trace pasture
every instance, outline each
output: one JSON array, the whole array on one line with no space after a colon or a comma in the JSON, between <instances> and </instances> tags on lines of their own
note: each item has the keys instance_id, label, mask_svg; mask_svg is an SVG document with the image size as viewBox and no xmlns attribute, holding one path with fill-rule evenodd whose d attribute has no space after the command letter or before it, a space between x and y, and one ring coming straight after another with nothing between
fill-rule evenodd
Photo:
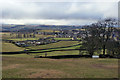
<instances>
[{"instance_id":1,"label":"pasture","mask_svg":"<svg viewBox=\"0 0 120 80\"><path fill-rule=\"evenodd\" d=\"M45 56L45 54L43 53L36 53L34 54L29 55L25 54L15 54L7 55L3 54L2 57L2 69L3 67L2 73L2 77L5 78L117 78L118 76L118 59L100 58L101 59L83 58L65 58L61 59L43 58L34 58L34 56L38 55ZM78 55L79 53L79 51L77 50L75 51L59 51L47 52L48 56L69 55ZM70 42L67 43L63 41L64 45L63 45L59 43L54 43L54 47L53 45L51 48L67 46L71 46ZM23 50L19 47L16 47L15 45L7 44L4 43L4 45L12 45L9 47L11 47L15 46L14 48L9 49L4 47L2 48L6 48L4 50L6 49L14 51L15 49L19 51L19 50ZM50 47L49 43L47 48L45 45L40 45L42 46L36 49L45 49ZM79 43L77 43L77 42L73 42L74 45ZM57 48L59 49L63 49L63 48ZM70 48L74 48L72 47L67 47ZM39 50L35 51L38 52L39 52Z\"/></svg>"},{"instance_id":2,"label":"pasture","mask_svg":"<svg viewBox=\"0 0 120 80\"><path fill-rule=\"evenodd\" d=\"M12 52L23 51L24 49L25 48L18 47L15 45L11 43L2 42L2 52Z\"/></svg>"},{"instance_id":3,"label":"pasture","mask_svg":"<svg viewBox=\"0 0 120 80\"><path fill-rule=\"evenodd\" d=\"M49 44L37 46L35 46L27 47L30 49L44 49L51 48L64 47L70 46L78 44L78 41L60 41L58 42Z\"/></svg>"},{"instance_id":4,"label":"pasture","mask_svg":"<svg viewBox=\"0 0 120 80\"><path fill-rule=\"evenodd\" d=\"M45 53L40 53L42 52L47 51L51 51L53 52L47 52L48 57L49 56L64 55L76 55L77 54L78 56L79 52L80 51L75 50L77 51L52 51L53 50L62 50L71 49L75 49L80 47L80 45L77 45L80 43L77 41L60 41L58 42L49 44L36 46L26 47L26 48L24 47L19 47L11 43L2 42L2 52L16 52L23 51L27 48L28 50L28 54L29 52L33 57L37 55L42 56L44 56Z\"/></svg>"},{"instance_id":5,"label":"pasture","mask_svg":"<svg viewBox=\"0 0 120 80\"><path fill-rule=\"evenodd\" d=\"M51 37L55 37L52 35L46 35L38 34L34 35L37 37L33 38L16 38L17 34L16 33L4 32L0 32L0 36L2 36L2 39L6 39L11 40L18 41L31 40L36 40L40 38ZM22 35L23 37L23 34Z\"/></svg>"},{"instance_id":6,"label":"pasture","mask_svg":"<svg viewBox=\"0 0 120 80\"><path fill-rule=\"evenodd\" d=\"M38 40L40 38L12 38L14 39L9 39L7 40L19 41L31 40Z\"/></svg>"},{"instance_id":7,"label":"pasture","mask_svg":"<svg viewBox=\"0 0 120 80\"><path fill-rule=\"evenodd\" d=\"M4 78L118 78L118 59L100 59L82 58L77 58L63 59L59 59L41 58L34 58L28 55L24 54L16 54L14 55L10 55L12 56L6 55L2 55L3 64L2 67L3 67L2 76Z\"/></svg>"}]
</instances>

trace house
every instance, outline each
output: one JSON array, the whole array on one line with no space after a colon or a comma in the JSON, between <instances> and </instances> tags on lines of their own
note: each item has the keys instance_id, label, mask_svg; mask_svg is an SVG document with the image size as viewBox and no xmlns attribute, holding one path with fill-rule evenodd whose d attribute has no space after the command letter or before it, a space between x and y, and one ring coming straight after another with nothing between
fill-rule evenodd
<instances>
[{"instance_id":1,"label":"house","mask_svg":"<svg viewBox=\"0 0 120 80\"><path fill-rule=\"evenodd\" d=\"M77 36L73 36L72 39L73 40L77 40Z\"/></svg>"}]
</instances>

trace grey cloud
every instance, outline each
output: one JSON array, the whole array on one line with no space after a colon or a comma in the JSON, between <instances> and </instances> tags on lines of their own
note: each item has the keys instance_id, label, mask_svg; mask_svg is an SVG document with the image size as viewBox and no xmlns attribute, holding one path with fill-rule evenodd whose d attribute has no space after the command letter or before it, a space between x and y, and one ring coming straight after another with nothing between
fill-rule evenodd
<instances>
[{"instance_id":1,"label":"grey cloud","mask_svg":"<svg viewBox=\"0 0 120 80\"><path fill-rule=\"evenodd\" d=\"M84 23L84 24L92 22L92 21L95 22L95 20L102 19L104 19L106 17L116 17L117 15L117 3L107 2L109 3L103 3L85 2L87 3L81 2L77 3L71 2L60 2L62 3L52 2L48 3L44 2L15 2L11 3L10 2L2 4L1 3L0 7L2 7L2 15L3 19L13 19L20 20L25 19L29 20L30 19L38 20L40 19L44 21L42 22L46 23L44 20L50 20L54 20L53 23L56 23L56 21L58 25L60 19L64 21L60 21L61 24L66 22L66 24L75 24ZM26 21L26 22L27 23L31 22L30 21ZM52 23L49 21L47 21L47 22L48 23ZM21 21L24 22L25 22L25 21Z\"/></svg>"},{"instance_id":2,"label":"grey cloud","mask_svg":"<svg viewBox=\"0 0 120 80\"><path fill-rule=\"evenodd\" d=\"M13 5L3 8L3 18L8 19L6 18L19 19L25 19L23 18L32 19L87 19L91 18L96 19L103 18L106 13L106 12L99 11L100 6L103 6L101 5L100 4L99 9L94 3L21 3L20 5ZM72 8L72 4L74 4L77 6L75 7L77 10L75 13L73 8L73 12L69 13L66 12L68 11ZM84 8L87 6L88 4L88 7L88 8ZM108 7L109 9L109 4ZM89 5L90 4L90 6L89 7ZM92 7L90 8L89 8L90 7Z\"/></svg>"}]
</instances>

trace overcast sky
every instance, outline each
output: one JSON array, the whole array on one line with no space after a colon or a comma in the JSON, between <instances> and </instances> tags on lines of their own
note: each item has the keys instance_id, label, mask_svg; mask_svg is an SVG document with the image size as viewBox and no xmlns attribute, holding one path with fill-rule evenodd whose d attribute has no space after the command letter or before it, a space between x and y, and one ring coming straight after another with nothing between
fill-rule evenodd
<instances>
[{"instance_id":1,"label":"overcast sky","mask_svg":"<svg viewBox=\"0 0 120 80\"><path fill-rule=\"evenodd\" d=\"M43 3L43 0L41 1L36 0L36 1L31 0L27 1L9 0L5 0L0 2L0 6L2 10L2 12L0 13L2 16L0 18L2 19L2 23L11 24L41 24L58 25L83 25L93 23L99 20L100 19L102 19L110 17L117 18L118 14L118 4L117 0L112 0L110 3L108 0L103 2L102 0L102 2L99 0L95 1L86 1L88 0L81 1L83 0L76 1L72 0L70 1L66 1L64 0L60 2L55 1L44 1Z\"/></svg>"}]
</instances>

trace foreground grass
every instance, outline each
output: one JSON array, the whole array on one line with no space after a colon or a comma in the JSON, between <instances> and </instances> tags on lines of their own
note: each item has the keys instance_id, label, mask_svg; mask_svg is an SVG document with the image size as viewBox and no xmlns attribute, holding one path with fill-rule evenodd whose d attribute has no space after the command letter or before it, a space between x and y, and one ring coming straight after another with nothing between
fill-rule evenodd
<instances>
[{"instance_id":1,"label":"foreground grass","mask_svg":"<svg viewBox=\"0 0 120 80\"><path fill-rule=\"evenodd\" d=\"M118 59L98 59L84 58L80 58L62 59L56 59L38 58L34 58L25 54L20 54L11 56L7 55L3 55L3 66L2 64L3 69L2 74L3 78L117 78L118 76Z\"/></svg>"}]
</instances>

